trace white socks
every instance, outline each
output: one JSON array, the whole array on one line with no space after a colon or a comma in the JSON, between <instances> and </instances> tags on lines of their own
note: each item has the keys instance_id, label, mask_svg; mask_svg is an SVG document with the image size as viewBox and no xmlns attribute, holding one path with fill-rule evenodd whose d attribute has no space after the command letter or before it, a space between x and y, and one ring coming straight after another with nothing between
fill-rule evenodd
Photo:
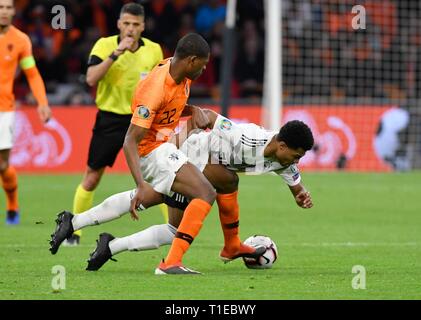
<instances>
[{"instance_id":1,"label":"white socks","mask_svg":"<svg viewBox=\"0 0 421 320\"><path fill-rule=\"evenodd\" d=\"M74 230L78 230L83 228L87 226L96 225L116 219L120 217L128 212L130 208L130 203L131 199L130 195L132 190L120 193L111 196L105 200L100 204L84 212L79 214L75 214L72 220Z\"/></svg>"},{"instance_id":2,"label":"white socks","mask_svg":"<svg viewBox=\"0 0 421 320\"><path fill-rule=\"evenodd\" d=\"M144 230L126 237L120 238L116 238L109 243L109 247L113 255L126 250L134 251L138 251L156 249L163 245L171 244L177 229L173 226L169 224L161 224L152 226ZM131 194L134 190L131 190L111 196L98 205L82 213L74 215L72 222L74 230L78 230L88 226L101 224L118 218L127 213L130 208Z\"/></svg>"},{"instance_id":3,"label":"white socks","mask_svg":"<svg viewBox=\"0 0 421 320\"><path fill-rule=\"evenodd\" d=\"M156 249L163 245L171 244L174 237L177 229L173 226L169 224L161 224L152 226L144 230L126 237L120 238L116 238L109 243L109 247L111 251L112 255L128 250L133 251L138 251Z\"/></svg>"}]
</instances>

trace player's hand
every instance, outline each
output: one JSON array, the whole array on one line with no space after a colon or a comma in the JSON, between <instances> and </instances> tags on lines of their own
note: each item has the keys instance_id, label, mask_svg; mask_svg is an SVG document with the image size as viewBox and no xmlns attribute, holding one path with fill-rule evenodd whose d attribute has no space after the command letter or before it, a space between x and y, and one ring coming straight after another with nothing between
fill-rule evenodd
<instances>
[{"instance_id":1,"label":"player's hand","mask_svg":"<svg viewBox=\"0 0 421 320\"><path fill-rule=\"evenodd\" d=\"M114 52L117 56L123 54L126 50L130 49L133 45L135 40L133 37L127 36L121 40L117 48Z\"/></svg>"},{"instance_id":2,"label":"player's hand","mask_svg":"<svg viewBox=\"0 0 421 320\"><path fill-rule=\"evenodd\" d=\"M138 217L137 211L141 210L143 207L142 203L144 202L144 193L141 187L138 187L132 199L131 198L130 209L131 218L134 220L139 220L139 215Z\"/></svg>"},{"instance_id":3,"label":"player's hand","mask_svg":"<svg viewBox=\"0 0 421 320\"><path fill-rule=\"evenodd\" d=\"M45 106L38 106L37 110L41 121L44 123L46 123L50 120L52 112L51 111L50 107L47 105Z\"/></svg>"},{"instance_id":4,"label":"player's hand","mask_svg":"<svg viewBox=\"0 0 421 320\"><path fill-rule=\"evenodd\" d=\"M208 116L204 110L200 108L195 106L191 106L192 118L191 117L192 123L192 129L200 128L201 129L205 129L210 127L211 122Z\"/></svg>"},{"instance_id":5,"label":"player's hand","mask_svg":"<svg viewBox=\"0 0 421 320\"><path fill-rule=\"evenodd\" d=\"M301 190L295 197L295 198L297 205L305 209L310 208L313 206L312 200L309 192L304 190Z\"/></svg>"}]
</instances>

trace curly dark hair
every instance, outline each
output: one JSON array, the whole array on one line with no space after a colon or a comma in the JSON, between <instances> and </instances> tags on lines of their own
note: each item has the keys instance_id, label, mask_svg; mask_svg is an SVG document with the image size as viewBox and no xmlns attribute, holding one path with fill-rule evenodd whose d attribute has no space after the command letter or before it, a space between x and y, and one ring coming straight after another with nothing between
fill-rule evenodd
<instances>
[{"instance_id":1,"label":"curly dark hair","mask_svg":"<svg viewBox=\"0 0 421 320\"><path fill-rule=\"evenodd\" d=\"M183 59L190 56L196 56L200 58L204 58L208 56L210 52L210 47L206 40L200 35L196 33L189 33L183 37L178 41L177 46L175 52L175 56L179 58Z\"/></svg>"},{"instance_id":2,"label":"curly dark hair","mask_svg":"<svg viewBox=\"0 0 421 320\"><path fill-rule=\"evenodd\" d=\"M289 148L296 149L301 148L306 151L311 150L314 144L314 140L313 135L311 129L303 122L298 120L294 120L286 123L280 130L276 138L278 142L279 141L283 141Z\"/></svg>"}]
</instances>

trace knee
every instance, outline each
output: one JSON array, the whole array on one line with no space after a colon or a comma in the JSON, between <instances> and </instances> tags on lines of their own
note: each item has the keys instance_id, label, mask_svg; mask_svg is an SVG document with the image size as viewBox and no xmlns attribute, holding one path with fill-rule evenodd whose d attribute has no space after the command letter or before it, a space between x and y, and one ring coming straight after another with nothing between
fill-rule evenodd
<instances>
[{"instance_id":1,"label":"knee","mask_svg":"<svg viewBox=\"0 0 421 320\"><path fill-rule=\"evenodd\" d=\"M211 184L209 183L207 183L202 189L200 192L200 196L197 197L207 202L211 205L213 204L216 199L217 194L215 190Z\"/></svg>"},{"instance_id":2,"label":"knee","mask_svg":"<svg viewBox=\"0 0 421 320\"><path fill-rule=\"evenodd\" d=\"M95 174L90 173L90 174L85 175L82 184L83 188L87 191L92 191L96 189L100 181L101 177L101 176L95 173Z\"/></svg>"},{"instance_id":3,"label":"knee","mask_svg":"<svg viewBox=\"0 0 421 320\"><path fill-rule=\"evenodd\" d=\"M224 183L219 185L217 189L217 192L223 194L227 194L236 192L238 189L239 182L239 178L237 174L233 172L232 173L226 181L224 181Z\"/></svg>"},{"instance_id":4,"label":"knee","mask_svg":"<svg viewBox=\"0 0 421 320\"><path fill-rule=\"evenodd\" d=\"M226 188L225 193L232 193L237 191L238 189L239 182L239 178L237 174L233 172L232 179L229 183L228 182Z\"/></svg>"}]
</instances>

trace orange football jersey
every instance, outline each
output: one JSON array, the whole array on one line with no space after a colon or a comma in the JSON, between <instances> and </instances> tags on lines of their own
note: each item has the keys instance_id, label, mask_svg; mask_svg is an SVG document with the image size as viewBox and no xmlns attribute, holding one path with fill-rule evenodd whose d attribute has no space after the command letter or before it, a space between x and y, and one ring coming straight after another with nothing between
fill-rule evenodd
<instances>
[{"instance_id":1,"label":"orange football jersey","mask_svg":"<svg viewBox=\"0 0 421 320\"><path fill-rule=\"evenodd\" d=\"M177 84L171 76L169 72L171 57L164 60L153 69L145 79L139 82L136 88L132 103L132 110L133 114L131 123L138 126L150 129L139 145L138 150L140 156L145 156L160 145L170 139L179 123L180 118L189 96L191 80L186 78L181 83Z\"/></svg>"},{"instance_id":2,"label":"orange football jersey","mask_svg":"<svg viewBox=\"0 0 421 320\"><path fill-rule=\"evenodd\" d=\"M13 26L10 26L6 33L4 35L0 35L0 111L12 111L14 108L14 102L13 85L17 67L20 61L25 58L32 56L32 48L30 40L28 36Z\"/></svg>"}]
</instances>

